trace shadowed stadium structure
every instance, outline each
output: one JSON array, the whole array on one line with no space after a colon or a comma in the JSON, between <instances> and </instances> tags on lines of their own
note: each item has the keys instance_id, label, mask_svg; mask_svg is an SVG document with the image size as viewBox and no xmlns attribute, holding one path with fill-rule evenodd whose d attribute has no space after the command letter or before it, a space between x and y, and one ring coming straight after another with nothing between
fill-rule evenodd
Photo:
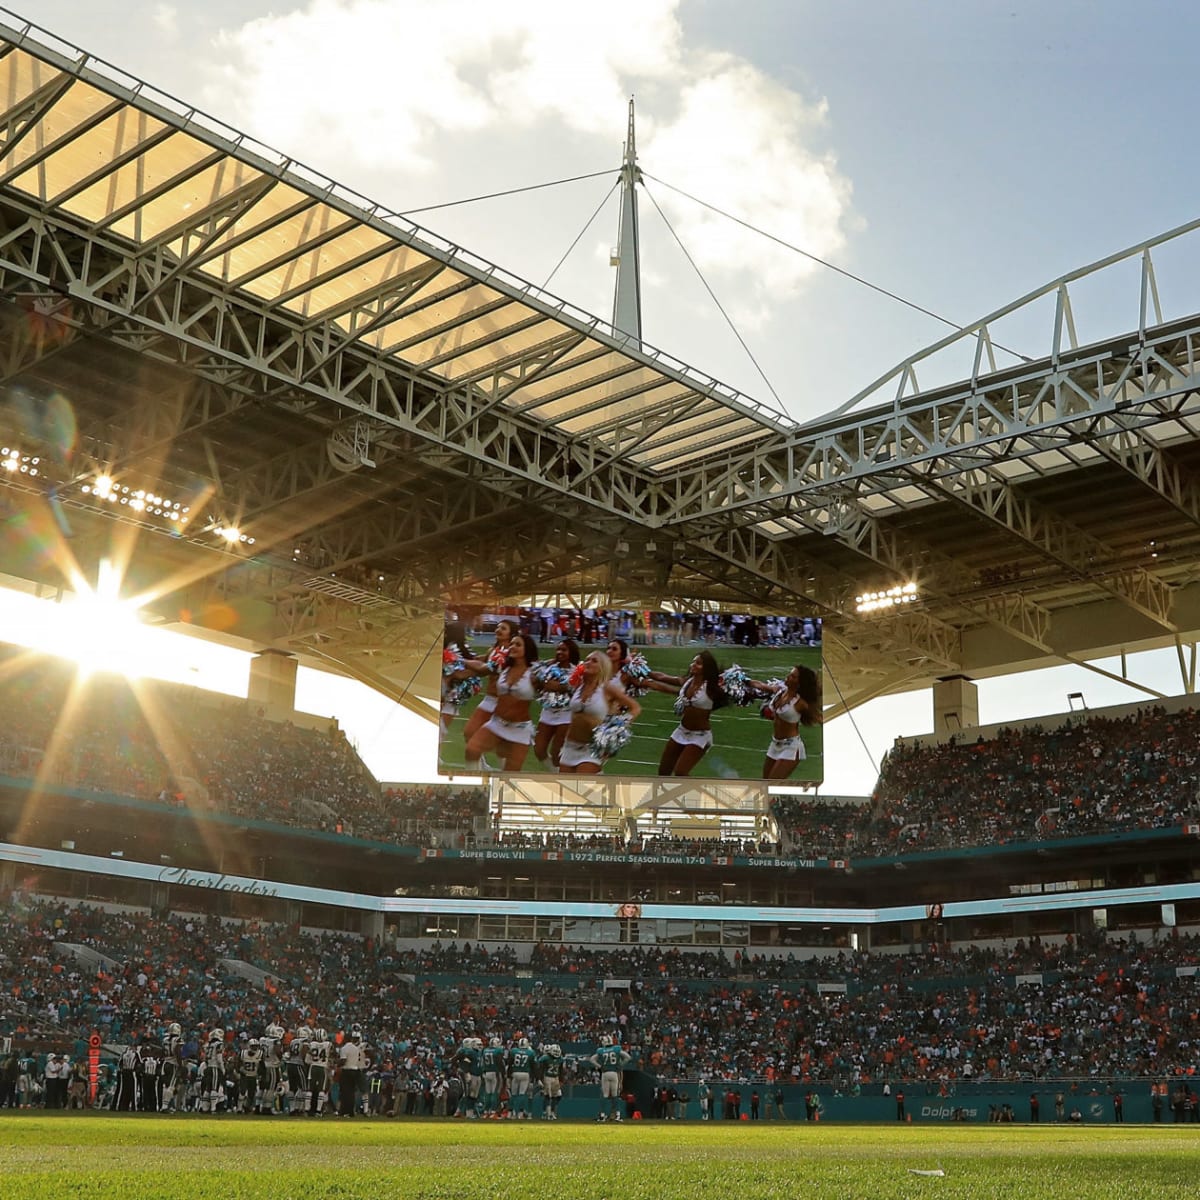
<instances>
[{"instance_id":1,"label":"shadowed stadium structure","mask_svg":"<svg viewBox=\"0 0 1200 1200\"><path fill-rule=\"evenodd\" d=\"M933 685L935 737L979 726L973 679L1061 663L1158 648L1177 647L1183 692L1194 693L1200 618L1200 314L1163 307L1159 275L1200 230L1198 220L1058 280L919 352L820 420L800 424L177 101L52 37L0 13L0 572L50 595L117 562L154 621L256 651L250 702L290 720L297 661L340 671L436 721L445 606L532 604L796 614L824 618L824 659L839 693L826 721L879 695ZM1156 926L1159 903L1197 907L1195 828L1182 808L1168 830L1066 839L899 855L745 858L737 852L597 853L595 847L494 842L499 805L544 803L517 780L493 784L493 815L471 843L362 837L137 803L154 818L133 832L120 797L86 800L68 788L42 790L27 849L6 855L7 887L32 863L45 879L104 878L106 895L169 912L175 895L202 892L222 912L406 937L531 942L572 940L644 941L638 925L688 923L688 944L755 945L735 905L752 906L770 944L855 945L892 923L890 942L1077 932L1108 904L1140 905L1130 927ZM678 811L741 814L763 835L769 800L762 786L674 785L653 799L611 780L589 829L636 836L636 817L670 801ZM93 838L77 855L64 841L76 824ZM26 794L9 780L4 803L18 812ZM1125 889L1097 903L1086 889ZM583 788L560 803L589 806Z\"/></svg>"}]
</instances>

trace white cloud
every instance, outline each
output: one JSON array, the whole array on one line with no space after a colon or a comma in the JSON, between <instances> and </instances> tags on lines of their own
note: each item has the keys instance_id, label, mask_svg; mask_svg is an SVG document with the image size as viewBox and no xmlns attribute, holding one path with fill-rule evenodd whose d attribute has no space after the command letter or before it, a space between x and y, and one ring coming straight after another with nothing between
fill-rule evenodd
<instances>
[{"instance_id":1,"label":"white cloud","mask_svg":"<svg viewBox=\"0 0 1200 1200\"><path fill-rule=\"evenodd\" d=\"M218 37L225 64L211 84L208 102L258 138L351 186L364 169L375 188L382 172L402 175L392 192L411 195L414 174L438 178L438 193L453 197L543 180L570 154L618 165L627 97L639 96L639 158L645 170L820 256L835 252L843 243L851 189L831 158L810 148L825 117L824 103L807 100L744 59L689 43L678 0L613 0L602 8L543 0L504 5L484 0L312 0L300 10L250 21ZM760 323L779 299L795 295L812 263L650 184L682 239L737 322ZM658 219L643 206L643 222Z\"/></svg>"},{"instance_id":2,"label":"white cloud","mask_svg":"<svg viewBox=\"0 0 1200 1200\"><path fill-rule=\"evenodd\" d=\"M160 33L169 39L173 40L179 35L178 22L179 13L175 5L166 3L160 3L154 7L151 18L154 25Z\"/></svg>"},{"instance_id":3,"label":"white cloud","mask_svg":"<svg viewBox=\"0 0 1200 1200\"><path fill-rule=\"evenodd\" d=\"M850 203L850 186L830 156L817 155L805 147L806 136L826 118L824 104L811 105L746 62L726 56L709 55L706 68L681 90L678 115L666 124L652 128L643 157L646 170L659 179L818 257L827 257L844 243L843 225ZM710 281L720 297L723 283L743 273L753 275L755 285L748 294L741 288L734 322L756 322L768 315L770 301L793 296L804 278L818 268L813 262L651 182L649 187L702 272L716 271L723 279Z\"/></svg>"}]
</instances>

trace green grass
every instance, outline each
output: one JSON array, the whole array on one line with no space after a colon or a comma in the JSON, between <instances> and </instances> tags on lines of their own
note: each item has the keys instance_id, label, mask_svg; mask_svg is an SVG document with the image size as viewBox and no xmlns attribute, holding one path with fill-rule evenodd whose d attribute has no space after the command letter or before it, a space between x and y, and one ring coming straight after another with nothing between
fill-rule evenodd
<instances>
[{"instance_id":1,"label":"green grass","mask_svg":"<svg viewBox=\"0 0 1200 1200\"><path fill-rule=\"evenodd\" d=\"M692 774L696 778L731 779L761 779L766 746L771 736L771 725L759 716L759 704L740 708L732 706L719 710L712 718L715 743ZM797 663L821 671L821 650L804 647L743 647L720 645L709 647L696 644L683 647L663 646L641 647L652 668L674 676L684 676L693 658L701 649L710 648L722 669L737 661L756 680L784 677ZM634 740L605 768L605 776L655 776L664 743L678 723L672 695L652 692L639 699L644 712L634 727ZM463 729L479 699L475 699L462 707L458 718L439 746L439 766L446 773L464 773ZM820 781L824 776L822 734L820 726L800 728L807 755L790 777L789 783ZM531 752L520 774L545 773ZM543 659L551 656L552 644L542 648ZM476 647L484 654L491 642ZM596 647L580 646L583 655Z\"/></svg>"},{"instance_id":2,"label":"green grass","mask_svg":"<svg viewBox=\"0 0 1200 1200\"><path fill-rule=\"evenodd\" d=\"M723 1200L764 1200L937 1197L941 1200L1044 1197L1066 1200L1192 1196L1200 1166L1200 1131L1195 1127L855 1126L683 1124L524 1124L520 1125L285 1119L6 1114L0 1121L0 1172L5 1196L42 1200L76 1197L100 1200L259 1200L508 1197L524 1200L719 1198ZM920 1177L910 1172L941 1166L942 1178Z\"/></svg>"}]
</instances>

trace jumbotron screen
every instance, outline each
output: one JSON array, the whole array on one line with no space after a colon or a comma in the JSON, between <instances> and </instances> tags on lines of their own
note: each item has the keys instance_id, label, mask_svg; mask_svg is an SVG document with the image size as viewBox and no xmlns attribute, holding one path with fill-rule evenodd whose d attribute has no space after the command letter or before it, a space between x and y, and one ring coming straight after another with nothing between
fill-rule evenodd
<instances>
[{"instance_id":1,"label":"jumbotron screen","mask_svg":"<svg viewBox=\"0 0 1200 1200\"><path fill-rule=\"evenodd\" d=\"M815 784L823 779L822 696L822 625L819 618L734 613L504 607L447 612L443 657L439 772L451 775L510 773L522 775L559 774L759 780Z\"/></svg>"}]
</instances>

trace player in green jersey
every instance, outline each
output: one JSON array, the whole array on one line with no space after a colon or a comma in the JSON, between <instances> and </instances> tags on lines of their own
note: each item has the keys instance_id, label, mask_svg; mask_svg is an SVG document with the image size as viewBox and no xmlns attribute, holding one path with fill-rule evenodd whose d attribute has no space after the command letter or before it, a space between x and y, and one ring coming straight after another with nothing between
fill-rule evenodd
<instances>
[{"instance_id":1,"label":"player in green jersey","mask_svg":"<svg viewBox=\"0 0 1200 1200\"><path fill-rule=\"evenodd\" d=\"M464 1115L470 1119L478 1118L480 1110L480 1096L482 1081L482 1064L483 1050L482 1039L475 1037L465 1038L455 1056L455 1064L461 1073L463 1089L455 1116Z\"/></svg>"},{"instance_id":2,"label":"player in green jersey","mask_svg":"<svg viewBox=\"0 0 1200 1200\"><path fill-rule=\"evenodd\" d=\"M509 1090L512 1110L516 1119L522 1120L529 1119L532 1114L530 1089L533 1074L537 1064L537 1056L531 1045L529 1038L523 1036L518 1039L509 1056Z\"/></svg>"},{"instance_id":3,"label":"player in green jersey","mask_svg":"<svg viewBox=\"0 0 1200 1200\"><path fill-rule=\"evenodd\" d=\"M537 1061L543 1088L543 1118L550 1120L557 1120L557 1108L562 1095L562 1079L563 1061L561 1047L557 1044L550 1044L543 1047L543 1052Z\"/></svg>"},{"instance_id":4,"label":"player in green jersey","mask_svg":"<svg viewBox=\"0 0 1200 1200\"><path fill-rule=\"evenodd\" d=\"M492 1035L482 1053L482 1075L483 1115L494 1119L499 1117L500 1103L500 1085L505 1075L506 1055L502 1038Z\"/></svg>"},{"instance_id":5,"label":"player in green jersey","mask_svg":"<svg viewBox=\"0 0 1200 1200\"><path fill-rule=\"evenodd\" d=\"M601 1097L600 1109L597 1119L601 1121L610 1120L619 1122L622 1118L620 1108L622 1097L621 1081L623 1069L633 1059L619 1046L612 1034L601 1034L599 1047L587 1061L596 1067L600 1073Z\"/></svg>"}]
</instances>

